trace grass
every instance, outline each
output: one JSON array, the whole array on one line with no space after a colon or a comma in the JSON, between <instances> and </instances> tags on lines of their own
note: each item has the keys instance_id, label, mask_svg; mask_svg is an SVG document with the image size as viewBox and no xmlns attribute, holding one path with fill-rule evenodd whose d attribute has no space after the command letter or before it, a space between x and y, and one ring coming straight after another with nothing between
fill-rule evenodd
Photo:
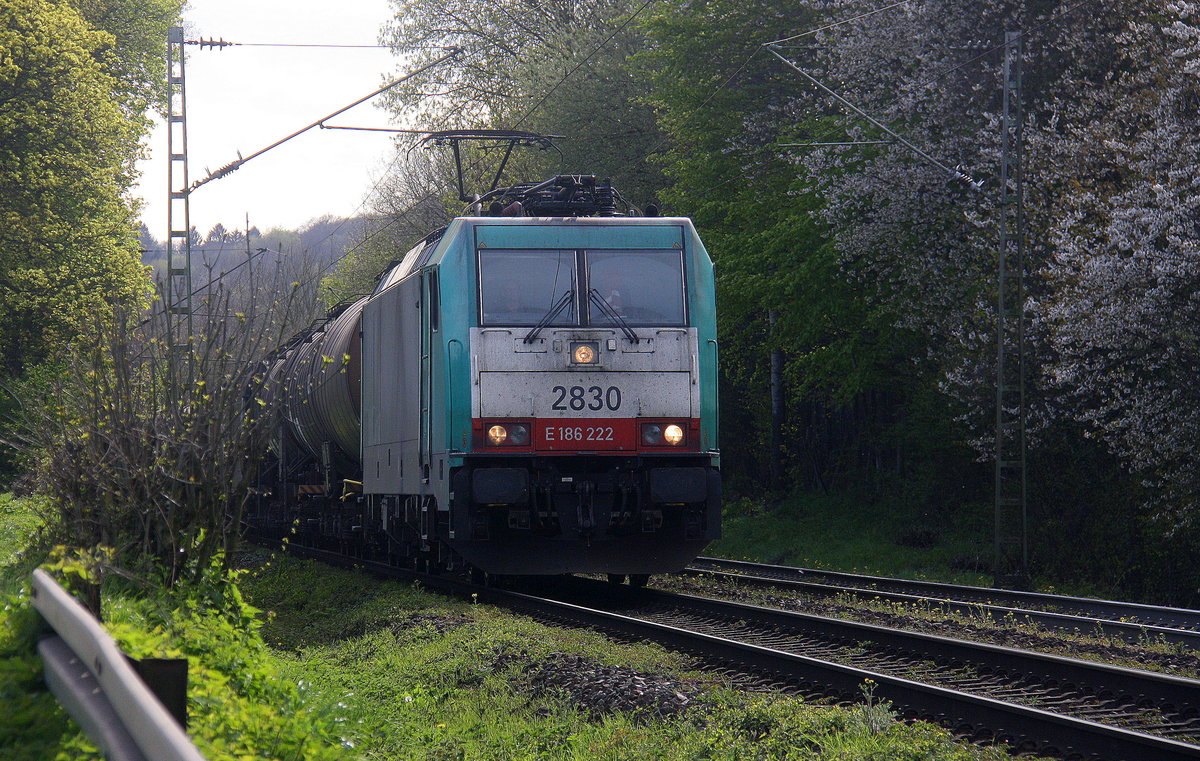
<instances>
[{"instance_id":1,"label":"grass","mask_svg":"<svg viewBox=\"0 0 1200 761\"><path fill-rule=\"evenodd\" d=\"M40 559L29 547L42 524L35 501L17 498L6 492L0 496L0 704L5 708L0 722L0 757L14 761L54 759L58 753L77 738L78 732L43 684L41 662L34 649L41 626L39 618L29 604L28 589L29 575Z\"/></svg>"},{"instance_id":2,"label":"grass","mask_svg":"<svg viewBox=\"0 0 1200 761\"><path fill-rule=\"evenodd\" d=\"M989 584L990 578L982 573L963 569L971 566L976 559L990 557L991 532L987 510L963 510L955 514L937 514L901 503L884 505L847 494L828 495L800 493L788 497L771 510L746 499L727 505L723 527L724 537L708 547L705 554L719 557L859 573L970 584Z\"/></svg>"},{"instance_id":3,"label":"grass","mask_svg":"<svg viewBox=\"0 0 1200 761\"><path fill-rule=\"evenodd\" d=\"M273 613L263 629L280 671L317 700L334 707L349 740L364 759L823 759L1001 759L1004 753L959 744L934 725L898 723L889 707L872 696L852 709L812 704L791 696L743 693L691 669L682 657L652 645L619 645L591 632L547 627L488 606L448 600L405 584L377 580L303 561L279 557L253 571L242 584L249 600ZM661 680L693 695L693 708L678 715L662 715L649 706L630 711L600 711L576 694L538 687L546 670L589 668L578 664L616 665L649 681ZM607 688L626 691L627 684Z\"/></svg>"},{"instance_id":4,"label":"grass","mask_svg":"<svg viewBox=\"0 0 1200 761\"><path fill-rule=\"evenodd\" d=\"M353 757L342 744L341 728L323 704L311 704L294 682L279 677L259 633L260 624L254 610L243 604L236 586L220 581L167 591L106 583L104 598L105 627L130 657L186 657L189 661L189 730L202 754L210 761L253 761L257 759L336 761ZM0 585L0 703L5 709L0 718L0 757L6 761L100 761L101 756L59 705L42 680L42 665L34 647L45 626L30 604L28 588L29 573L46 554L40 543L27 548L39 525L36 503L7 496L0 498Z\"/></svg>"}]
</instances>

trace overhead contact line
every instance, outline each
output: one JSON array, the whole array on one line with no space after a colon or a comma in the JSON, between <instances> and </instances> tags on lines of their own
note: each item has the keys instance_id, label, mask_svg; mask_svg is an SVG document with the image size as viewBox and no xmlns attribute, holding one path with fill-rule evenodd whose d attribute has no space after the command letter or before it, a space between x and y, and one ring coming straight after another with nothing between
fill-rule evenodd
<instances>
[{"instance_id":1,"label":"overhead contact line","mask_svg":"<svg viewBox=\"0 0 1200 761\"><path fill-rule=\"evenodd\" d=\"M202 38L198 40L184 40L185 45L199 46L201 50L208 48L216 50L228 47L265 47L288 48L319 48L342 49L389 49L389 45L369 44L339 44L317 43L267 43L227 41L223 39Z\"/></svg>"}]
</instances>

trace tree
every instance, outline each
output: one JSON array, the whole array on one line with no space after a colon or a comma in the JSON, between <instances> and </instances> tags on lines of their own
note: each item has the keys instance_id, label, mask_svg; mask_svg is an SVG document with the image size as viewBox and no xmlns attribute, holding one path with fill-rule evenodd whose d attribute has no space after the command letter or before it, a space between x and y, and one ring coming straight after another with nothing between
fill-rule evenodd
<instances>
[{"instance_id":1,"label":"tree","mask_svg":"<svg viewBox=\"0 0 1200 761\"><path fill-rule=\"evenodd\" d=\"M150 232L147 226L143 223L138 223L137 235L139 247L144 261L147 256L154 256L160 253L163 249L162 244L157 241Z\"/></svg>"},{"instance_id":2,"label":"tree","mask_svg":"<svg viewBox=\"0 0 1200 761\"><path fill-rule=\"evenodd\" d=\"M944 165L938 166L837 105L848 140L889 140L887 145L816 148L806 157L805 166L817 176L844 261L864 283L874 281L888 300L898 325L924 334L953 391L978 415L970 417L977 438L986 438L991 383L987 371L994 353L991 338L996 220L992 203L998 167L1001 45L1005 30L1018 27L1016 2L967 3L962 0L930 0L866 16L873 9L862 3L845 3L839 10L853 20L820 33L795 57L797 62L879 120L899 130L907 140ZM944 167L959 167L982 185L979 191Z\"/></svg>"},{"instance_id":3,"label":"tree","mask_svg":"<svg viewBox=\"0 0 1200 761\"><path fill-rule=\"evenodd\" d=\"M143 120L149 110L165 101L165 67L164 44L167 28L177 22L182 4L179 0L69 0L68 4L76 9L90 28L111 36L96 54L108 73L116 79L114 95L128 119Z\"/></svg>"},{"instance_id":4,"label":"tree","mask_svg":"<svg viewBox=\"0 0 1200 761\"><path fill-rule=\"evenodd\" d=\"M225 243L229 238L229 233L222 223L216 222L210 230L205 239L205 245L220 245Z\"/></svg>"},{"instance_id":5,"label":"tree","mask_svg":"<svg viewBox=\"0 0 1200 761\"><path fill-rule=\"evenodd\" d=\"M72 7L47 0L13 0L0 6L0 109L0 353L5 373L19 372L28 362L39 361L72 338L83 315L106 312L114 303L134 301L146 295L147 282L140 264L132 210L122 197L139 134L136 125L127 119L117 97L119 83L100 61L115 42L111 34L91 29Z\"/></svg>"},{"instance_id":6,"label":"tree","mask_svg":"<svg viewBox=\"0 0 1200 761\"><path fill-rule=\"evenodd\" d=\"M1200 520L1194 506L1200 498L1200 401L1194 377L1200 365L1200 306L1195 295L1200 291L1200 200L1194 191L1200 180L1200 80L1200 10L1194 2L1158 4L1130 0L1116 7L1119 31L1092 50L1082 50L1065 73L1071 94L1049 103L1045 127L1036 135L1036 145L1051 171L1044 194L1051 208L1048 236L1052 254L1045 271L1052 289L1035 305L1038 324L1053 350L1046 372L1060 395L1058 410L1078 419L1156 489L1156 506L1176 527Z\"/></svg>"},{"instance_id":7,"label":"tree","mask_svg":"<svg viewBox=\"0 0 1200 761\"><path fill-rule=\"evenodd\" d=\"M981 454L989 454L994 405L994 301L1001 34L1023 29L1027 150L1024 159L1027 235L1029 409L1032 423L1031 526L1054 525L1090 539L1103 561L1070 571L1084 575L1103 565L1126 587L1155 594L1194 588L1200 567L1161 548L1186 546L1200 484L1193 462L1200 443L1191 380L1199 357L1187 326L1194 317L1198 238L1192 190L1197 177L1196 4L1103 0L1099 4L927 1L837 26L820 37L818 62L827 81L946 164L963 167L983 184L978 202L946 180L946 173L912 157L902 145L845 159L817 154L809 161L829 199L829 217L846 261L856 263L890 293L899 319L928 335L943 387L959 399ZM1067 570L1043 531L1034 531L1035 553ZM1144 481L1146 489L1115 473L1111 452ZM841 7L850 19L871 9L856 3ZM1172 521L1152 526L1147 506ZM1103 441L1109 451L1084 443L1085 436Z\"/></svg>"},{"instance_id":8,"label":"tree","mask_svg":"<svg viewBox=\"0 0 1200 761\"><path fill-rule=\"evenodd\" d=\"M112 78L111 95L127 121L133 126L138 141L147 134L152 126L148 116L150 109L164 106L166 95L166 80L164 42L168 28L178 20L183 0L64 0L75 8L91 29L105 33L108 39L93 53L98 63ZM142 145L130 145L120 179L123 189L128 190L136 180L135 159L140 157Z\"/></svg>"},{"instance_id":9,"label":"tree","mask_svg":"<svg viewBox=\"0 0 1200 761\"><path fill-rule=\"evenodd\" d=\"M565 136L556 152L521 153L510 162L506 176L522 181L563 172L608 176L625 195L640 205L650 201L662 182L654 165L638 160L661 141L652 111L642 100L643 91L626 64L647 42L633 15L645 5L631 0L552 0L535 3L507 0L495 3L478 3L467 0L395 0L396 20L384 30L384 38L409 69L443 55L445 47L456 46L465 50L461 57L395 89L389 95L391 108L427 128L498 128L530 130ZM475 188L490 183L500 160L498 152L485 156L472 152L467 163L479 178Z\"/></svg>"},{"instance_id":10,"label":"tree","mask_svg":"<svg viewBox=\"0 0 1200 761\"><path fill-rule=\"evenodd\" d=\"M427 151L417 151L397 158L394 171L385 178L372 202L374 218L355 228L353 239L345 241L336 266L324 280L322 286L326 303L331 304L373 290L378 277L416 243L447 223L461 205L451 190L452 182L446 156Z\"/></svg>"},{"instance_id":11,"label":"tree","mask_svg":"<svg viewBox=\"0 0 1200 761\"><path fill-rule=\"evenodd\" d=\"M796 170L805 153L781 145L818 139L837 140L847 133L844 121L797 82L796 76L759 48L760 43L805 31L824 19L807 4L793 0L760 0L751 3L712 0L692 4L686 16L664 8L646 23L653 45L638 64L652 86L650 96L670 141L660 160L672 186L662 194L670 211L692 217L716 260L722 357L722 404L738 424L724 426L726 473L761 484L772 480L760 453L772 450L772 363L782 363L785 410L781 445L794 482L814 488L832 488L849 473L877 475L900 464L911 473L938 435L945 435L947 412L937 426L904 426L919 408L936 409L938 399L928 363L911 360L926 353L922 336L900 324L888 292L844 257L830 223L820 179Z\"/></svg>"},{"instance_id":12,"label":"tree","mask_svg":"<svg viewBox=\"0 0 1200 761\"><path fill-rule=\"evenodd\" d=\"M389 98L402 106L396 110L417 114L431 127L453 128L488 123L508 99L531 95L521 83L520 74L528 69L530 62L547 53L559 53L568 39L560 33L585 25L601 23L602 7L612 8L606 0L548 0L532 3L508 0L492 3L479 3L468 0L392 0L396 19L384 29L383 37L404 60L406 69L416 68L444 55L445 49L456 46L464 49L460 62L436 68L420 78L390 91Z\"/></svg>"}]
</instances>

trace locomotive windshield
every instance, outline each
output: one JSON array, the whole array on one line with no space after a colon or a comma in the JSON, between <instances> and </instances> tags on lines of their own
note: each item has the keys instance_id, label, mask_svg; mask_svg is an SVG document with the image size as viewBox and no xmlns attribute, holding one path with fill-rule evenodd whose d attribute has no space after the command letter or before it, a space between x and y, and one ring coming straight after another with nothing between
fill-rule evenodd
<instances>
[{"instance_id":1,"label":"locomotive windshield","mask_svg":"<svg viewBox=\"0 0 1200 761\"><path fill-rule=\"evenodd\" d=\"M686 324L685 296L682 252L677 250L551 251L483 249L479 254L481 325L533 326L548 318L550 326L607 326L621 323L637 326L680 326ZM578 288L578 277L586 278L585 288Z\"/></svg>"},{"instance_id":2,"label":"locomotive windshield","mask_svg":"<svg viewBox=\"0 0 1200 761\"><path fill-rule=\"evenodd\" d=\"M479 257L482 325L535 325L550 313L556 305L567 293L577 293L575 251L560 251L480 250ZM577 325L578 318L574 302L569 302L549 324L554 325Z\"/></svg>"},{"instance_id":3,"label":"locomotive windshield","mask_svg":"<svg viewBox=\"0 0 1200 761\"><path fill-rule=\"evenodd\" d=\"M678 251L587 251L586 256L589 285L617 315L629 324L653 326L685 324L682 254ZM589 318L591 326L609 324L612 320L595 302L589 302Z\"/></svg>"}]
</instances>

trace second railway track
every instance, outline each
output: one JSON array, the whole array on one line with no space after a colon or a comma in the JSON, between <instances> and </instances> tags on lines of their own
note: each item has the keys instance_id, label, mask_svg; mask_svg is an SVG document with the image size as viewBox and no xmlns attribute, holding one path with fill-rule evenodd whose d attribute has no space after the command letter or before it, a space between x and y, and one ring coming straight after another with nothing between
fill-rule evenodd
<instances>
[{"instance_id":1,"label":"second railway track","mask_svg":"<svg viewBox=\"0 0 1200 761\"><path fill-rule=\"evenodd\" d=\"M779 588L820 597L847 596L935 608L945 612L969 616L984 616L995 621L1024 621L1049 629L1081 634L1097 634L1135 644L1157 641L1200 651L1200 611L1077 597L906 580L711 558L698 558L687 571L741 584Z\"/></svg>"}]
</instances>

